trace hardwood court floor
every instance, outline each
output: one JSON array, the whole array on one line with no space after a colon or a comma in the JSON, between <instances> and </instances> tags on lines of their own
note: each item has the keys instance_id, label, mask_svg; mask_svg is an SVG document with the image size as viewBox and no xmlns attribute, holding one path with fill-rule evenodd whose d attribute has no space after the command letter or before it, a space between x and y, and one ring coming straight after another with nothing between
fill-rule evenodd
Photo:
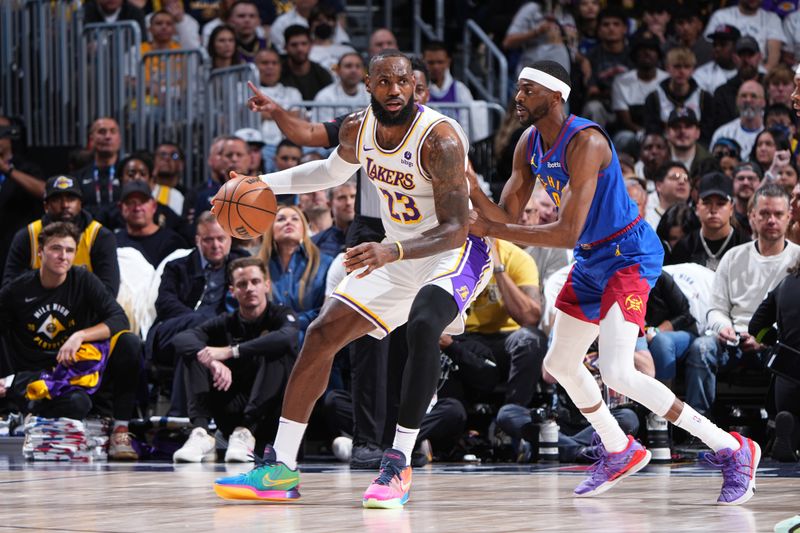
<instances>
[{"instance_id":1,"label":"hardwood court floor","mask_svg":"<svg viewBox=\"0 0 800 533\"><path fill-rule=\"evenodd\" d=\"M290 504L275 504L227 502L216 497L210 485L217 476L249 469L245 465L201 464L177 465L153 463L128 465L119 463L80 465L25 463L16 458L0 455L0 531L87 532L156 532L193 531L264 532L421 532L612 531L622 533L645 533L690 531L743 533L772 531L775 523L800 512L800 474L796 465L786 466L763 461L756 495L746 506L726 507L714 505L721 481L720 475L699 465L651 466L616 486L612 491L594 499L575 499L570 494L583 472L576 466L434 466L415 470L411 500L403 510L362 510L359 498L374 474L369 472L353 472L340 465L303 465L301 501Z\"/></svg>"}]
</instances>

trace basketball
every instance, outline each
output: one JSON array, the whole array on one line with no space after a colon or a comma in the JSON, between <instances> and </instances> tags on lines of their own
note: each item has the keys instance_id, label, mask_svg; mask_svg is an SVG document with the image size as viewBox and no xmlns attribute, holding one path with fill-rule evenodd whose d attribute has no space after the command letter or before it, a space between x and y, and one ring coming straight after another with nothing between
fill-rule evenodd
<instances>
[{"instance_id":1,"label":"basketball","mask_svg":"<svg viewBox=\"0 0 800 533\"><path fill-rule=\"evenodd\" d=\"M229 180L222 186L213 199L211 212L215 215L222 228L233 237L246 240L253 239L259 237L272 225L276 215L277 207L277 202L274 194L267 184L257 177L238 177Z\"/></svg>"}]
</instances>

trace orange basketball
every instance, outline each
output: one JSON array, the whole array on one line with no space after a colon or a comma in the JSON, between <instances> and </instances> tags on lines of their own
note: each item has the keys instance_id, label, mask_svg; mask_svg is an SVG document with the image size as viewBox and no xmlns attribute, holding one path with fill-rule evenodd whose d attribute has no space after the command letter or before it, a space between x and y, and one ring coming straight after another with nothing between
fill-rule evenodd
<instances>
[{"instance_id":1,"label":"orange basketball","mask_svg":"<svg viewBox=\"0 0 800 533\"><path fill-rule=\"evenodd\" d=\"M275 196L269 186L257 177L238 177L225 182L212 200L212 211L222 228L233 237L246 240L260 237L273 223L277 210L277 204Z\"/></svg>"}]
</instances>

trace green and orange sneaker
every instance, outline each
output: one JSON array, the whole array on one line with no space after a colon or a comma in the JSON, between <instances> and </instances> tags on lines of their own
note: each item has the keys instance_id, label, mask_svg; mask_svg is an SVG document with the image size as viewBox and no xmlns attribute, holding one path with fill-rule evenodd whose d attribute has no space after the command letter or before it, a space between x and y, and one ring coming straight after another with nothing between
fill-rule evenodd
<instances>
[{"instance_id":1,"label":"green and orange sneaker","mask_svg":"<svg viewBox=\"0 0 800 533\"><path fill-rule=\"evenodd\" d=\"M214 490L219 497L230 500L288 501L300 499L299 486L299 471L290 469L283 463L277 461L273 447L268 445L265 449L263 458L255 457L255 467L247 473L217 479L214 484Z\"/></svg>"}]
</instances>

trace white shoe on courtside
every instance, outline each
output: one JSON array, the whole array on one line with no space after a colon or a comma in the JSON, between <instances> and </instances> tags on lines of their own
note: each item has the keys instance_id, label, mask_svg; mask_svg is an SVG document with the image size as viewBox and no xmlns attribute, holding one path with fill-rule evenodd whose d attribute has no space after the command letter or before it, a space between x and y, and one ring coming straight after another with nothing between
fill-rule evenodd
<instances>
[{"instance_id":1,"label":"white shoe on courtside","mask_svg":"<svg viewBox=\"0 0 800 533\"><path fill-rule=\"evenodd\" d=\"M244 427L236 427L228 439L228 447L225 456L225 462L240 462L245 463L254 461L253 456L256 441L250 430Z\"/></svg>"},{"instance_id":2,"label":"white shoe on courtside","mask_svg":"<svg viewBox=\"0 0 800 533\"><path fill-rule=\"evenodd\" d=\"M193 430L188 439L181 448L173 454L173 462L198 463L204 461L214 461L216 458L216 442L213 436L209 435L207 431L203 428L198 427Z\"/></svg>"}]
</instances>

